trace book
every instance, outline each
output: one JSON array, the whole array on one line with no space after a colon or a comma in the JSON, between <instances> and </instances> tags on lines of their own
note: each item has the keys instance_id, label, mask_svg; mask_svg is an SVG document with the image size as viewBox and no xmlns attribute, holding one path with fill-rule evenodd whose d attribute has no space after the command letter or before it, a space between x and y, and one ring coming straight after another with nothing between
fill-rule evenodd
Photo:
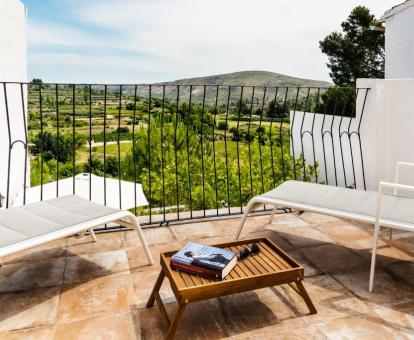
<instances>
[{"instance_id":1,"label":"book","mask_svg":"<svg viewBox=\"0 0 414 340\"><path fill-rule=\"evenodd\" d=\"M190 242L189 242L179 251L171 257L171 267L177 269L199 275L217 279L222 279L233 269L237 262L237 257L235 252L228 250L216 247Z\"/></svg>"}]
</instances>

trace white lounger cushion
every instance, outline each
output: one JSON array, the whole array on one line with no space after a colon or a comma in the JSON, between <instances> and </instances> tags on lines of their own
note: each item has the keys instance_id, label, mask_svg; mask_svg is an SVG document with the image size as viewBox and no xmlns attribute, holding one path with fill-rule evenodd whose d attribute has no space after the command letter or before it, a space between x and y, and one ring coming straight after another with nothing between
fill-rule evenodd
<instances>
[{"instance_id":1,"label":"white lounger cushion","mask_svg":"<svg viewBox=\"0 0 414 340\"><path fill-rule=\"evenodd\" d=\"M85 199L75 196L66 196L41 202L34 203L24 206L10 209L0 210L0 248L5 246L39 236L61 229L73 226L118 212L118 210L93 203Z\"/></svg>"},{"instance_id":2,"label":"white lounger cushion","mask_svg":"<svg viewBox=\"0 0 414 340\"><path fill-rule=\"evenodd\" d=\"M313 183L296 181L287 181L274 189L257 197L261 198L286 202L291 202L293 207L298 205L303 205L309 207L314 207L314 209L306 209L316 211L320 209L329 210L336 215L344 215L346 213L360 215L361 220L374 221L375 217L377 200L378 195L377 192L358 190ZM405 223L414 225L414 199L407 198L389 195L383 195L383 206L381 214L381 219L384 225L389 225Z\"/></svg>"},{"instance_id":3,"label":"white lounger cushion","mask_svg":"<svg viewBox=\"0 0 414 340\"><path fill-rule=\"evenodd\" d=\"M113 222L136 230L140 239L150 266L153 261L142 231L138 221L134 215L128 211L115 209L91 202L78 196L63 196L58 198L52 199L30 204L20 207L16 207L4 210L0 210L0 257L9 255L58 239L89 230L94 241L97 241L93 229L108 223Z\"/></svg>"}]
</instances>

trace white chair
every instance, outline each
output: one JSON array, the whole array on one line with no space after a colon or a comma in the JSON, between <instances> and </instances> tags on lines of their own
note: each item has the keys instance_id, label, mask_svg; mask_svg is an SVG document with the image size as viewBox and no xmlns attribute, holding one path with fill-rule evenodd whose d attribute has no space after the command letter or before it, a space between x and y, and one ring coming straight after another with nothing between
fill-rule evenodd
<instances>
[{"instance_id":1,"label":"white chair","mask_svg":"<svg viewBox=\"0 0 414 340\"><path fill-rule=\"evenodd\" d=\"M414 231L414 199L397 196L398 191L407 191L414 192L414 186L399 184L399 173L402 166L414 167L414 163L398 162L395 177L395 183L380 182L378 192L366 191L299 181L286 181L276 188L263 194L253 197L248 203L235 236L236 241L240 235L248 214L264 204L273 206L269 222L271 222L278 207L285 207L334 216L347 219L370 223L375 225L372 252L371 267L369 285L369 291L372 292L374 279L377 245L380 227L410 231ZM386 194L384 189L393 189L393 194Z\"/></svg>"}]
</instances>

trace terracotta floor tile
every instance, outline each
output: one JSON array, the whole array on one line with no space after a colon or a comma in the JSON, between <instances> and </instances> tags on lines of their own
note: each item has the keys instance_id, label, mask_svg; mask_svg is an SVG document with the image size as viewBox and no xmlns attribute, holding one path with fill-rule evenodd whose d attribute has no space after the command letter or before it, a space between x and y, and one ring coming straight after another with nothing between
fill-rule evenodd
<instances>
[{"instance_id":1,"label":"terracotta floor tile","mask_svg":"<svg viewBox=\"0 0 414 340\"><path fill-rule=\"evenodd\" d=\"M151 270L154 268L160 268L160 253L170 251L174 251L180 249L183 245L183 243L175 241L170 243L153 245L149 246L150 251L153 258L154 264L153 266L149 266L144 250L141 246L135 247L130 247L126 248L130 271L143 270Z\"/></svg>"},{"instance_id":2,"label":"terracotta floor tile","mask_svg":"<svg viewBox=\"0 0 414 340\"><path fill-rule=\"evenodd\" d=\"M136 301L137 307L141 308L145 307L161 269L156 268L152 270L148 270L140 272L132 273L131 278L133 284L136 297ZM161 297L164 303L176 302L176 300L170 285L169 280L165 278L162 286L160 292Z\"/></svg>"},{"instance_id":3,"label":"terracotta floor tile","mask_svg":"<svg viewBox=\"0 0 414 340\"><path fill-rule=\"evenodd\" d=\"M67 259L64 277L64 283L70 283L89 280L95 277L112 274L129 272L129 265L127 255L125 250L115 250L117 251L112 251L74 256L68 256Z\"/></svg>"},{"instance_id":4,"label":"terracotta floor tile","mask_svg":"<svg viewBox=\"0 0 414 340\"><path fill-rule=\"evenodd\" d=\"M42 260L54 258L60 258L66 256L66 246L69 239L66 238L55 241L33 248L11 255L5 257L0 260L0 264L5 263L29 262Z\"/></svg>"},{"instance_id":5,"label":"terracotta floor tile","mask_svg":"<svg viewBox=\"0 0 414 340\"><path fill-rule=\"evenodd\" d=\"M295 328L288 325L287 326L277 327L273 326L265 327L242 333L229 337L229 339L239 340L250 339L267 339L290 340L321 340L326 338L316 329L313 326L309 325L303 327Z\"/></svg>"},{"instance_id":6,"label":"terracotta floor tile","mask_svg":"<svg viewBox=\"0 0 414 340\"><path fill-rule=\"evenodd\" d=\"M202 222L198 223L194 223L179 225L175 225L171 226L178 238L178 241L188 241L188 240L204 238L208 237L221 236L221 232L219 228L218 228L211 222Z\"/></svg>"},{"instance_id":7,"label":"terracotta floor tile","mask_svg":"<svg viewBox=\"0 0 414 340\"><path fill-rule=\"evenodd\" d=\"M383 324L362 318L356 317L347 318L332 320L317 326L316 327L321 333L329 339L385 339L407 339L410 334L397 331Z\"/></svg>"},{"instance_id":8,"label":"terracotta floor tile","mask_svg":"<svg viewBox=\"0 0 414 340\"><path fill-rule=\"evenodd\" d=\"M301 250L291 249L290 250L286 250L288 254L304 267L304 273L305 277L308 277L318 275L322 273L319 269L309 262L303 254Z\"/></svg>"},{"instance_id":9,"label":"terracotta floor tile","mask_svg":"<svg viewBox=\"0 0 414 340\"><path fill-rule=\"evenodd\" d=\"M93 242L89 234L81 238L77 238L73 237L69 239L68 244L68 251L69 255L91 254L91 253L112 251L122 249L124 248L124 239L123 232L113 232L109 233L100 233L96 234L97 238L97 242Z\"/></svg>"},{"instance_id":10,"label":"terracotta floor tile","mask_svg":"<svg viewBox=\"0 0 414 340\"><path fill-rule=\"evenodd\" d=\"M34 261L32 262L26 262L3 265L0 269L0 293L16 291L20 290L54 286L58 285L62 283L65 264L65 258L54 258L56 259Z\"/></svg>"},{"instance_id":11,"label":"terracotta floor tile","mask_svg":"<svg viewBox=\"0 0 414 340\"><path fill-rule=\"evenodd\" d=\"M59 298L60 287L49 287L45 288L23 291L16 293L8 293L0 294L0 332L3 332L25 328L47 326L53 324L55 320Z\"/></svg>"},{"instance_id":12,"label":"terracotta floor tile","mask_svg":"<svg viewBox=\"0 0 414 340\"><path fill-rule=\"evenodd\" d=\"M361 226L354 224L349 221L340 220L336 221L332 221L323 223L316 224L314 227L325 234L328 235L337 242L344 245L344 242L350 242L356 240L368 238L372 238L372 234L368 231L363 229Z\"/></svg>"},{"instance_id":13,"label":"terracotta floor tile","mask_svg":"<svg viewBox=\"0 0 414 340\"><path fill-rule=\"evenodd\" d=\"M240 240L244 240L248 239L259 238L265 237L269 239L279 247L284 250L288 250L293 249L293 246L279 235L280 234L272 230L261 230L263 231L258 231L241 235Z\"/></svg>"},{"instance_id":14,"label":"terracotta floor tile","mask_svg":"<svg viewBox=\"0 0 414 340\"><path fill-rule=\"evenodd\" d=\"M248 333L255 334L270 334L269 329L265 332L260 333L262 328L276 327L277 330L285 324L291 324L291 327L302 327L305 325L299 316L286 305L269 289L264 289L253 292L231 295L217 299L213 299L189 304L184 313L182 321L177 331L176 339L187 339L191 338L195 339L238 338L240 335ZM144 308L139 310L140 314L142 333L145 339L158 339L163 337L167 329L157 308L155 307L148 309ZM175 312L177 307L176 303L165 305L171 317ZM273 329L273 336L275 333L275 329Z\"/></svg>"},{"instance_id":15,"label":"terracotta floor tile","mask_svg":"<svg viewBox=\"0 0 414 340\"><path fill-rule=\"evenodd\" d=\"M414 254L414 236L409 236L411 237L396 238L394 242L396 243L396 246L398 246L412 254Z\"/></svg>"},{"instance_id":16,"label":"terracotta floor tile","mask_svg":"<svg viewBox=\"0 0 414 340\"><path fill-rule=\"evenodd\" d=\"M331 319L353 316L369 315L374 313L368 305L354 296L346 289L337 282L331 277L327 275L319 275L304 279L304 285L317 310L317 314L310 315L306 306L301 297L287 285L279 286L273 288L285 299L286 303L294 307L303 315L302 318L306 324L313 324Z\"/></svg>"},{"instance_id":17,"label":"terracotta floor tile","mask_svg":"<svg viewBox=\"0 0 414 340\"><path fill-rule=\"evenodd\" d=\"M372 294L368 292L369 275L369 271L367 271L352 273L336 274L335 277L339 282L361 299L375 303L386 305L409 302L414 302L414 292L411 287L401 280L395 279L378 267L377 266L375 274L374 287Z\"/></svg>"},{"instance_id":18,"label":"terracotta floor tile","mask_svg":"<svg viewBox=\"0 0 414 340\"><path fill-rule=\"evenodd\" d=\"M271 223L269 223L270 225L278 227L278 226L283 227L299 227L308 226L309 224L310 223L300 218L294 214L288 213L283 213L281 214L275 214L275 215Z\"/></svg>"},{"instance_id":19,"label":"terracotta floor tile","mask_svg":"<svg viewBox=\"0 0 414 340\"><path fill-rule=\"evenodd\" d=\"M49 327L30 328L4 333L0 333L0 339L17 340L52 340L53 338L53 329L51 326Z\"/></svg>"},{"instance_id":20,"label":"terracotta floor tile","mask_svg":"<svg viewBox=\"0 0 414 340\"><path fill-rule=\"evenodd\" d=\"M389 245L385 243L378 246L377 251L376 264L382 266L388 266L393 263L402 261L407 262L414 262L414 257L411 255L393 246ZM362 250L356 252L363 257L368 261L371 262L372 254L372 250L371 252L372 247ZM370 241L372 244L372 239ZM380 244L383 242L378 242Z\"/></svg>"},{"instance_id":21,"label":"terracotta floor tile","mask_svg":"<svg viewBox=\"0 0 414 340\"><path fill-rule=\"evenodd\" d=\"M296 216L305 221L312 224L320 224L320 223L340 221L341 219L331 216L319 214L309 212L305 212L302 214L295 214Z\"/></svg>"},{"instance_id":22,"label":"terracotta floor tile","mask_svg":"<svg viewBox=\"0 0 414 340\"><path fill-rule=\"evenodd\" d=\"M311 226L306 226L302 227L298 227L294 228L288 227L280 227L276 229L280 236L287 241L297 248L309 247L329 243L334 243L334 240L327 235L314 228Z\"/></svg>"},{"instance_id":23,"label":"terracotta floor tile","mask_svg":"<svg viewBox=\"0 0 414 340\"><path fill-rule=\"evenodd\" d=\"M269 225L269 215L264 215L262 216L255 216L251 218L247 219L242 230L242 235L245 234L252 233L260 231L263 231L266 226ZM234 230L234 234L238 229L237 226Z\"/></svg>"},{"instance_id":24,"label":"terracotta floor tile","mask_svg":"<svg viewBox=\"0 0 414 340\"><path fill-rule=\"evenodd\" d=\"M354 252L343 246L336 244L326 244L313 247L302 248L301 251L305 258L318 268L322 272L331 274L334 273L342 273L347 272L360 271L369 267L369 261L360 256Z\"/></svg>"},{"instance_id":25,"label":"terracotta floor tile","mask_svg":"<svg viewBox=\"0 0 414 340\"><path fill-rule=\"evenodd\" d=\"M372 303L371 306L375 313L382 319L380 322L389 327L397 330L401 330L405 332L412 332L414 336L414 305L411 301L406 303L386 306Z\"/></svg>"},{"instance_id":26,"label":"terracotta floor tile","mask_svg":"<svg viewBox=\"0 0 414 340\"><path fill-rule=\"evenodd\" d=\"M205 238L198 239L192 240L192 241L203 244L211 245L215 245L228 242L233 241L233 238L229 235L225 235L227 236L220 236Z\"/></svg>"},{"instance_id":27,"label":"terracotta floor tile","mask_svg":"<svg viewBox=\"0 0 414 340\"><path fill-rule=\"evenodd\" d=\"M344 246L350 249L357 250L357 251L364 250L371 251L373 243L373 239L372 236L367 236L366 238L356 239L357 240L343 241L342 243ZM378 248L382 248L388 244L380 239L378 242Z\"/></svg>"},{"instance_id":28,"label":"terracotta floor tile","mask_svg":"<svg viewBox=\"0 0 414 340\"><path fill-rule=\"evenodd\" d=\"M299 216L288 214L276 215L272 224L268 224L268 215L249 217L243 237L269 237L305 267L304 284L319 313L311 316L302 298L287 285L280 286L189 304L175 339L320 339L341 337L360 338L414 338L414 291L412 287L414 280L414 262L410 257L414 235L396 231L392 247L387 247L384 239L380 244L374 294L368 293L368 271L372 241L372 226L306 213ZM145 339L161 339L167 330L156 306L149 309L144 308L159 273L159 253L180 248L189 240L210 244L222 243L232 239L240 221L239 217L227 220L176 225L172 228L180 235L176 241L165 227L144 230L156 265L148 266L144 252L135 231L129 231L98 235L99 241L93 244L88 237L81 239L67 239L32 249L8 260L14 261L0 268L0 290L27 289L19 292L0 294L0 338L50 339L52 330L54 339L75 338L110 339L114 338L129 339L140 338L141 332ZM177 307L169 282L165 280L160 294L171 316ZM387 238L387 230L383 229L383 236ZM38 285L46 288L29 289ZM331 274L320 274L321 269ZM64 275L66 283L61 285Z\"/></svg>"},{"instance_id":29,"label":"terracotta floor tile","mask_svg":"<svg viewBox=\"0 0 414 340\"><path fill-rule=\"evenodd\" d=\"M87 282L70 284L64 284L58 309L57 324L69 323L94 317L98 317L110 313L115 313L128 312L135 305L136 300L132 285L131 278L128 274L121 274L117 275L100 277Z\"/></svg>"},{"instance_id":30,"label":"terracotta floor tile","mask_svg":"<svg viewBox=\"0 0 414 340\"><path fill-rule=\"evenodd\" d=\"M212 222L216 228L217 227L220 231L222 236L223 235L227 235L231 237L231 236L235 234L237 230L240 223L240 217L236 217L238 218L225 219L221 220L216 220ZM248 218L246 222L247 223L251 222L251 218Z\"/></svg>"},{"instance_id":31,"label":"terracotta floor tile","mask_svg":"<svg viewBox=\"0 0 414 340\"><path fill-rule=\"evenodd\" d=\"M394 275L398 277L412 287L414 286L414 263L412 262L397 262L392 264L387 267L387 271L389 271Z\"/></svg>"},{"instance_id":32,"label":"terracotta floor tile","mask_svg":"<svg viewBox=\"0 0 414 340\"><path fill-rule=\"evenodd\" d=\"M85 340L105 339L110 340L114 339L121 340L132 340L141 339L139 325L138 316L131 313L123 313L119 314L109 314L101 317L93 318L72 323L57 325L55 332L55 339L64 340L80 339Z\"/></svg>"},{"instance_id":33,"label":"terracotta floor tile","mask_svg":"<svg viewBox=\"0 0 414 340\"><path fill-rule=\"evenodd\" d=\"M163 243L169 243L177 241L169 229L171 227L156 227L152 228L144 228L143 232L148 245L158 244ZM129 230L124 233L125 243L126 247L141 247L141 242L139 238L138 233L134 230Z\"/></svg>"}]
</instances>

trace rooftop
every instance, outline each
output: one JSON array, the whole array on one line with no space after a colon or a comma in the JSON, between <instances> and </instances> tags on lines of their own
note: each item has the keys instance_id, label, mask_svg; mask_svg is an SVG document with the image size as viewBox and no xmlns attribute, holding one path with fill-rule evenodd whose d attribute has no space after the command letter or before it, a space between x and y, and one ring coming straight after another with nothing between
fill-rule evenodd
<instances>
[{"instance_id":1,"label":"rooftop","mask_svg":"<svg viewBox=\"0 0 414 340\"><path fill-rule=\"evenodd\" d=\"M178 339L194 339L272 337L276 334L281 338L332 338L348 336L352 338L408 338L414 336L414 289L414 261L413 234L395 231L392 247L388 244L386 233L380 245L374 294L368 293L367 286L369 273L372 226L310 213L277 215L271 225L267 224L268 216L250 217L244 229L243 238L267 236L305 266L304 284L318 311L317 315L310 315L301 298L288 287L280 286L190 304L176 334ZM159 271L159 264L148 267L136 234L132 231L98 234L98 243L92 243L89 238L67 238L6 259L0 270L0 338L71 339L75 338L160 339L167 329L156 306L146 310L145 305ZM171 226L178 236L175 240L166 227L146 228L144 232L154 258L159 258L159 252L177 249L190 239L212 244L232 239L239 218ZM170 313L175 310L176 304L168 284L163 284L162 293Z\"/></svg>"},{"instance_id":2,"label":"rooftop","mask_svg":"<svg viewBox=\"0 0 414 340\"><path fill-rule=\"evenodd\" d=\"M393 16L398 13L414 5L414 1L412 0L407 0L395 6L394 6L390 9L384 13L380 19L380 21L385 21Z\"/></svg>"}]
</instances>

